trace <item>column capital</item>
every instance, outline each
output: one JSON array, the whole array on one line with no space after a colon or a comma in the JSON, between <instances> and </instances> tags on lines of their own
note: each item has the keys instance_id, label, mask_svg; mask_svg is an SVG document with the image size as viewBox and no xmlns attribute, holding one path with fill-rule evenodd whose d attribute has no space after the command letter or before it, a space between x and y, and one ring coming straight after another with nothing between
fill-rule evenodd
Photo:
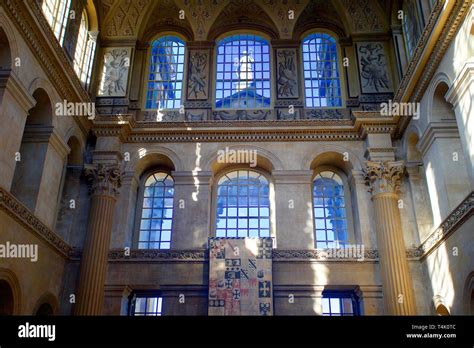
<instances>
[{"instance_id":1,"label":"column capital","mask_svg":"<svg viewBox=\"0 0 474 348\"><path fill-rule=\"evenodd\" d=\"M114 196L118 195L120 186L122 185L122 175L120 169L117 165L109 165L100 164L96 165L85 165L84 174L89 185L91 194L100 194Z\"/></svg>"},{"instance_id":2,"label":"column capital","mask_svg":"<svg viewBox=\"0 0 474 348\"><path fill-rule=\"evenodd\" d=\"M369 186L369 191L374 195L381 193L398 193L401 182L401 180L404 170L404 161L367 161L364 171L365 184Z\"/></svg>"}]
</instances>

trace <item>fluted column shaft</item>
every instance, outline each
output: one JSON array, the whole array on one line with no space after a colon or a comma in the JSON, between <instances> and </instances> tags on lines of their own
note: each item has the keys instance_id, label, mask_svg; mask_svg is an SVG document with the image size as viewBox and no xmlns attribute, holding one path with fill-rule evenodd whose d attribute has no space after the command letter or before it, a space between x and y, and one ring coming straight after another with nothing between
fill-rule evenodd
<instances>
[{"instance_id":1,"label":"fluted column shaft","mask_svg":"<svg viewBox=\"0 0 474 348\"><path fill-rule=\"evenodd\" d=\"M75 309L75 315L101 315L103 310L104 294L104 289L108 259L112 227L117 190L120 185L120 173L116 167L107 167L99 165L98 168L90 168L86 170L86 174L91 184L91 188L92 192L87 235L83 250L77 295L77 303Z\"/></svg>"},{"instance_id":2,"label":"fluted column shaft","mask_svg":"<svg viewBox=\"0 0 474 348\"><path fill-rule=\"evenodd\" d=\"M409 272L402 230L400 212L398 206L399 197L397 193L404 165L400 162L375 162L369 161L367 165L366 179L371 187L372 197L375 209L376 231L384 298L385 314L392 315L416 315L416 309L411 279Z\"/></svg>"}]
</instances>

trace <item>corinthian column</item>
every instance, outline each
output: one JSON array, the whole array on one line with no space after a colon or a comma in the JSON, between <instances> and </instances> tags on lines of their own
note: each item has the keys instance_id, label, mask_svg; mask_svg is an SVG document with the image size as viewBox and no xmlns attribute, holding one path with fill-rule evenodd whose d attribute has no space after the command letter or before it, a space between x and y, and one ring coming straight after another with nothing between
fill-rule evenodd
<instances>
[{"instance_id":1,"label":"corinthian column","mask_svg":"<svg viewBox=\"0 0 474 348\"><path fill-rule=\"evenodd\" d=\"M118 166L114 165L108 166L100 164L98 166L90 167L85 169L85 175L90 185L91 199L87 236L83 250L77 296L77 303L75 309L75 315L102 315L104 296L104 288L111 235L113 217L116 200L116 196L121 185L121 175Z\"/></svg>"},{"instance_id":2,"label":"corinthian column","mask_svg":"<svg viewBox=\"0 0 474 348\"><path fill-rule=\"evenodd\" d=\"M375 221L381 273L384 297L385 314L392 315L415 315L416 311L411 279L409 273L398 205L398 192L404 168L403 162L383 161L368 161L365 173L365 179L370 188L375 208Z\"/></svg>"}]
</instances>

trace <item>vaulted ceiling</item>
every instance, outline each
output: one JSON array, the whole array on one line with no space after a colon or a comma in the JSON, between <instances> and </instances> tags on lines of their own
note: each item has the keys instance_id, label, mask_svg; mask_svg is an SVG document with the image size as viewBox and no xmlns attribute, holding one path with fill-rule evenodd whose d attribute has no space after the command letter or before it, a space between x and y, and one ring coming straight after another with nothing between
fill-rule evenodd
<instances>
[{"instance_id":1,"label":"vaulted ceiling","mask_svg":"<svg viewBox=\"0 0 474 348\"><path fill-rule=\"evenodd\" d=\"M94 0L99 13L101 34L105 40L146 39L154 32L165 30L181 31L184 35L197 41L208 40L226 28L233 29L245 27L264 30L273 36L283 39L290 39L303 28L313 26L326 27L345 35L369 33L382 33L388 31L391 9L389 4L393 1L378 0L217 0Z\"/></svg>"}]
</instances>

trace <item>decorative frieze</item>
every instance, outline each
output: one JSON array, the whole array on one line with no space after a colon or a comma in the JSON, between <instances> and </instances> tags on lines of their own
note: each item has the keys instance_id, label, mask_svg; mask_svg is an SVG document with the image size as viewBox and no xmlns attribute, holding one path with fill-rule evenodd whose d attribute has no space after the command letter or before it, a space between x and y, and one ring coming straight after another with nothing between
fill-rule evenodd
<instances>
[{"instance_id":1,"label":"decorative frieze","mask_svg":"<svg viewBox=\"0 0 474 348\"><path fill-rule=\"evenodd\" d=\"M90 187L90 193L93 194L109 195L114 196L118 195L122 177L120 170L118 166L110 165L99 164L96 166L86 165L84 172L85 177Z\"/></svg>"},{"instance_id":2,"label":"decorative frieze","mask_svg":"<svg viewBox=\"0 0 474 348\"><path fill-rule=\"evenodd\" d=\"M374 195L381 193L398 193L401 182L401 180L404 170L404 165L403 161L366 161L367 166L364 170L365 179L366 183L369 187L369 191Z\"/></svg>"},{"instance_id":3,"label":"decorative frieze","mask_svg":"<svg viewBox=\"0 0 474 348\"><path fill-rule=\"evenodd\" d=\"M158 261L204 261L208 260L208 249L179 250L169 250L147 249L132 249L128 254L122 249L118 250L111 250L109 253L109 261L145 261L149 260Z\"/></svg>"},{"instance_id":4,"label":"decorative frieze","mask_svg":"<svg viewBox=\"0 0 474 348\"><path fill-rule=\"evenodd\" d=\"M302 250L289 250L273 249L273 259L276 261L298 261L305 260L310 261L345 262L351 262L378 261L378 251L375 249L365 249L363 258L352 257L336 258L331 258L327 257L328 251L324 249Z\"/></svg>"},{"instance_id":5,"label":"decorative frieze","mask_svg":"<svg viewBox=\"0 0 474 348\"><path fill-rule=\"evenodd\" d=\"M251 121L260 120L268 120L272 118L272 110L224 110L220 111L213 111L213 120L223 120L227 121L234 120L253 120Z\"/></svg>"},{"instance_id":6,"label":"decorative frieze","mask_svg":"<svg viewBox=\"0 0 474 348\"><path fill-rule=\"evenodd\" d=\"M349 111L346 109L305 109L304 112L304 118L307 119L338 119L349 118Z\"/></svg>"}]
</instances>

